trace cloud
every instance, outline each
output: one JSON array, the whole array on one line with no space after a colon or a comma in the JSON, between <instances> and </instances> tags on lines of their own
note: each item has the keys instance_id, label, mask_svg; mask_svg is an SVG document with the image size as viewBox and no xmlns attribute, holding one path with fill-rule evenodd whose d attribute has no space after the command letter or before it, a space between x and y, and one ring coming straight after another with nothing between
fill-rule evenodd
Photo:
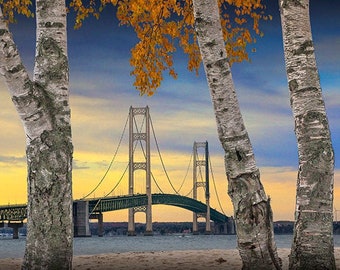
<instances>
[{"instance_id":1,"label":"cloud","mask_svg":"<svg viewBox=\"0 0 340 270\"><path fill-rule=\"evenodd\" d=\"M323 92L323 94L325 102L326 110L334 110L334 111L340 107L340 99L339 86L334 85L331 89L327 89L327 90Z\"/></svg>"},{"instance_id":2,"label":"cloud","mask_svg":"<svg viewBox=\"0 0 340 270\"><path fill-rule=\"evenodd\" d=\"M340 54L340 36L334 36L332 33L326 32L315 40L315 53L317 60L318 67L321 72L330 73L335 75L339 75L340 73L338 66L338 61Z\"/></svg>"},{"instance_id":3,"label":"cloud","mask_svg":"<svg viewBox=\"0 0 340 270\"><path fill-rule=\"evenodd\" d=\"M0 163L5 163L7 167L8 166L14 166L18 164L22 165L25 164L26 164L26 156L19 157L13 156L1 156L0 154Z\"/></svg>"},{"instance_id":4,"label":"cloud","mask_svg":"<svg viewBox=\"0 0 340 270\"><path fill-rule=\"evenodd\" d=\"M87 162L83 162L73 159L73 164L72 166L73 170L79 170L90 169L90 166L87 165Z\"/></svg>"}]
</instances>

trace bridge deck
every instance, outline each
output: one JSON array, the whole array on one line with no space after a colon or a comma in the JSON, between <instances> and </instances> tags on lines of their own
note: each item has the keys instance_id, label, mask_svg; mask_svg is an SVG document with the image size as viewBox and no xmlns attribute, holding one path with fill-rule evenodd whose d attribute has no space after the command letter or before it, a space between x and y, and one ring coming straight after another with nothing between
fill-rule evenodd
<instances>
[{"instance_id":1,"label":"bridge deck","mask_svg":"<svg viewBox=\"0 0 340 270\"><path fill-rule=\"evenodd\" d=\"M135 194L137 195L115 196L102 198L86 199L89 203L89 213L114 211L117 210L143 206L147 205L147 194ZM183 208L198 213L205 213L207 208L206 204L191 198L173 194L152 194L152 204L159 204L170 205ZM0 221L21 221L27 218L27 204L21 204L19 205L8 205L0 206ZM228 217L214 209L211 208L211 220L219 222L227 222ZM81 200L75 200L74 203L75 203Z\"/></svg>"}]
</instances>

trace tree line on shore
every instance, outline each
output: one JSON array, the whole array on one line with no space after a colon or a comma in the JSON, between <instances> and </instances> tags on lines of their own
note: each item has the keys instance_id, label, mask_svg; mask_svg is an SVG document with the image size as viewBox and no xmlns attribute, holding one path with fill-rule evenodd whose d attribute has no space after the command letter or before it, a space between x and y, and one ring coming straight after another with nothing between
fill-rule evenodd
<instances>
[{"instance_id":1,"label":"tree line on shore","mask_svg":"<svg viewBox=\"0 0 340 270\"><path fill-rule=\"evenodd\" d=\"M182 233L192 233L192 222L154 222L153 227L155 235L164 235ZM127 235L128 226L128 222L104 222L103 227L104 235L108 236L123 235ZM276 234L293 234L294 225L294 221L277 221L273 223L274 233ZM143 234L146 228L144 223L136 223L136 231L137 235ZM98 235L98 223L90 223L90 230L92 235ZM340 232L340 222L333 222L333 233L339 236ZM205 234L205 222L198 222L198 230L200 234ZM3 228L0 228L0 234L11 234L14 229L7 227ZM27 231L26 223L20 230L19 228L19 235L26 235Z\"/></svg>"}]
</instances>

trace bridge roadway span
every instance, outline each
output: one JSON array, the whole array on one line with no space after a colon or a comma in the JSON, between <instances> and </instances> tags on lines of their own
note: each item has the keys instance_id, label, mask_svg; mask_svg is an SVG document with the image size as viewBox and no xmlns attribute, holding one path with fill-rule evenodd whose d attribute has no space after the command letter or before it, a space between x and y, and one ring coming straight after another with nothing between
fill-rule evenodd
<instances>
[{"instance_id":1,"label":"bridge roadway span","mask_svg":"<svg viewBox=\"0 0 340 270\"><path fill-rule=\"evenodd\" d=\"M87 199L89 207L89 213L105 212L147 205L147 198L146 194L139 194L135 195L116 196L101 198ZM169 194L152 194L152 204L160 204L176 206L198 213L206 213L206 204L191 198L179 195ZM7 221L22 221L27 218L27 204L20 204L18 205L10 205L0 206L0 222ZM228 217L214 209L211 209L211 220L218 222L228 222ZM78 202L83 200L75 200L74 203Z\"/></svg>"}]
</instances>

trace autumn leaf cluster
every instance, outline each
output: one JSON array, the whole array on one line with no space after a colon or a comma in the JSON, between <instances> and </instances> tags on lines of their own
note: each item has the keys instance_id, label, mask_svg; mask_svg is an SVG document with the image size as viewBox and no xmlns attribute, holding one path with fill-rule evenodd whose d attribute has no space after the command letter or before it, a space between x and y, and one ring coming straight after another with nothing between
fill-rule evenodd
<instances>
[{"instance_id":1,"label":"autumn leaf cluster","mask_svg":"<svg viewBox=\"0 0 340 270\"><path fill-rule=\"evenodd\" d=\"M194 26L193 0L71 0L68 10L76 12L75 28L79 28L87 17L93 16L99 19L102 11L108 5L113 5L116 9L116 15L121 25L133 27L139 41L131 50L130 64L133 68L131 73L135 78L134 86L143 94L152 95L160 87L164 72L177 79L177 74L174 68L173 57L175 51L180 47L188 57L187 68L198 73L201 62L201 58ZM259 26L260 20L267 20L272 18L264 13L265 7L260 0L219 0L221 22L229 63L241 62L248 59L247 45L256 42L255 36L262 36ZM28 16L33 16L29 8L31 0L0 0L0 5L6 18L12 21L16 12Z\"/></svg>"},{"instance_id":2,"label":"autumn leaf cluster","mask_svg":"<svg viewBox=\"0 0 340 270\"><path fill-rule=\"evenodd\" d=\"M30 7L33 3L29 0L0 0L0 5L4 19L5 17L8 22L13 22L15 21L14 16L16 14L20 14L29 17L33 17L33 14L31 10L30 11Z\"/></svg>"},{"instance_id":3,"label":"autumn leaf cluster","mask_svg":"<svg viewBox=\"0 0 340 270\"><path fill-rule=\"evenodd\" d=\"M116 15L122 25L133 27L139 41L131 50L131 56L130 63L133 68L131 75L135 76L134 85L141 94L153 95L163 80L163 75L166 70L171 77L178 78L173 63L173 53L180 47L188 57L187 69L197 72L201 63L201 59L194 27L194 20L192 0L101 0L99 5L94 0L90 0L85 7L83 0L73 0L71 5L77 13L76 27L80 27L85 18L91 14L98 18L105 5L111 4L117 7ZM263 36L259 28L259 21L271 18L264 13L265 7L260 0L219 0L222 27L229 63L240 62L248 60L247 45L256 42L256 35Z\"/></svg>"}]
</instances>

